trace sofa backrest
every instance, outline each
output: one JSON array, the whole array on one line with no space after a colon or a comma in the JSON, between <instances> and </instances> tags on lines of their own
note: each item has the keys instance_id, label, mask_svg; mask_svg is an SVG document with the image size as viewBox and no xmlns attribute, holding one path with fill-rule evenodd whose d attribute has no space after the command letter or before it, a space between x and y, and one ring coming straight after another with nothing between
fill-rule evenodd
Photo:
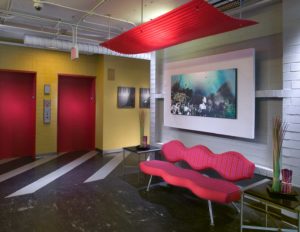
<instances>
[{"instance_id":1,"label":"sofa backrest","mask_svg":"<svg viewBox=\"0 0 300 232\"><path fill-rule=\"evenodd\" d=\"M254 163L245 158L242 154L234 151L230 151L219 154L215 154L211 151L205 146L201 145L194 146L190 148L185 147L183 143L178 140L172 140L162 146L162 151L165 157L169 162L173 162L184 161L188 163L193 169L198 170L202 170L210 168L215 170L217 172L224 178L231 181L236 181L244 179L252 178L254 173L255 167Z\"/></svg>"}]
</instances>

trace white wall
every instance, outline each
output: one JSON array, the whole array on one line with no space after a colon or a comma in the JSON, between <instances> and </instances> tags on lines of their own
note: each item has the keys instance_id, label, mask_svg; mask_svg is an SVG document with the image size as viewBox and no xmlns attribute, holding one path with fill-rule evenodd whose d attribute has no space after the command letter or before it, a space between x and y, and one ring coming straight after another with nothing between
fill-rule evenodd
<instances>
[{"instance_id":1,"label":"white wall","mask_svg":"<svg viewBox=\"0 0 300 232\"><path fill-rule=\"evenodd\" d=\"M283 74L283 84L285 95L286 96L283 101L283 118L288 124L288 130L283 145L283 167L293 169L293 182L300 186L300 112L300 26L300 0L289 0L287 1L283 1Z\"/></svg>"}]
</instances>

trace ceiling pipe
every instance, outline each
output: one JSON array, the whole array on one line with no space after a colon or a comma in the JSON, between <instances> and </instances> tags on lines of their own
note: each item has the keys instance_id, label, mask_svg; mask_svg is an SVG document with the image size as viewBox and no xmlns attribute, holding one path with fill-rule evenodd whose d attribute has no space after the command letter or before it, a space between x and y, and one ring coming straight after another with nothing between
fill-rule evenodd
<instances>
[{"instance_id":1,"label":"ceiling pipe","mask_svg":"<svg viewBox=\"0 0 300 232\"><path fill-rule=\"evenodd\" d=\"M28 36L26 35L24 39L24 43L26 46L30 45L30 46L48 49L52 49L54 48L58 50L69 52L72 47L73 47L73 43L69 41L60 40L56 39L50 39L33 36ZM151 54L149 53L137 54L133 55L129 55L118 53L98 45L94 45L83 43L77 43L80 53L91 54L101 54L117 56L124 57L149 60L151 59Z\"/></svg>"},{"instance_id":2,"label":"ceiling pipe","mask_svg":"<svg viewBox=\"0 0 300 232\"><path fill-rule=\"evenodd\" d=\"M58 23L70 26L70 28L77 25L72 23L65 22L61 20L57 20L46 18L44 18L37 16L30 15L22 13L16 12L0 9L0 13L6 14L7 15L21 17L34 20L50 22L53 23L58 24ZM282 1L280 0L262 0L254 4L246 6L245 5L241 8L236 9L228 11L226 11L226 14L231 15L235 15L241 13L239 12L244 12L255 9L259 7L265 6L269 4L273 4ZM102 33L103 32L107 32L106 30L96 29L95 28L81 25L78 25L79 30L80 28L85 29L88 31L94 31ZM19 27L17 28L29 31L28 30L32 31L32 29L25 27ZM120 33L118 33L111 31L111 35L112 34L118 35ZM86 23L90 23L96 25L96 23L85 21ZM109 18L109 15L104 17ZM43 33L43 31L36 31L39 32ZM81 12L85 12L87 11L83 11L79 10ZM89 39L82 38L82 39L89 40ZM114 27L110 27L114 29L116 28ZM99 24L99 26L103 26L101 25ZM60 35L63 36L65 35Z\"/></svg>"},{"instance_id":3,"label":"ceiling pipe","mask_svg":"<svg viewBox=\"0 0 300 232\"><path fill-rule=\"evenodd\" d=\"M12 0L9 0L7 4L7 9L6 7L7 11L9 11L11 10L12 3Z\"/></svg>"},{"instance_id":4,"label":"ceiling pipe","mask_svg":"<svg viewBox=\"0 0 300 232\"><path fill-rule=\"evenodd\" d=\"M34 2L38 2L38 1L44 4L51 5L59 7L66 9L83 13L88 14L89 12L89 11L79 9L67 6L66 6L59 4L47 1L33 0ZM113 17L110 18L112 19L121 22L128 23L126 24L131 24L132 26L136 26L136 24L130 21L124 19ZM94 12L90 12L90 16L91 15L101 17L108 18L108 16L106 15L99 14Z\"/></svg>"},{"instance_id":5,"label":"ceiling pipe","mask_svg":"<svg viewBox=\"0 0 300 232\"><path fill-rule=\"evenodd\" d=\"M0 13L5 13L3 14L11 15L24 18L40 21L51 22L49 23L54 23L57 25L58 23L63 24L69 26L70 26L71 29L74 26L76 26L76 24L74 24L62 21L63 20L56 20L47 18L43 18L38 16L30 15L22 13L10 11L8 11L0 9ZM99 29L94 29L96 28L80 25L78 25L78 28L81 29L85 29L89 31L103 32L104 33L107 31ZM120 33L112 32L112 33L117 35Z\"/></svg>"},{"instance_id":6,"label":"ceiling pipe","mask_svg":"<svg viewBox=\"0 0 300 232\"><path fill-rule=\"evenodd\" d=\"M94 11L104 3L107 1L105 0L101 0L100 2L96 4L93 8L86 13L78 20L77 24L78 26L80 22L81 23L84 18L85 20L85 18L93 13L95 13Z\"/></svg>"},{"instance_id":7,"label":"ceiling pipe","mask_svg":"<svg viewBox=\"0 0 300 232\"><path fill-rule=\"evenodd\" d=\"M85 19L84 18L82 22L94 25L105 27L107 27L107 24L102 24L94 22L89 21ZM110 27L116 30L121 33L123 32L123 29L118 27L114 26L111 25ZM116 32L115 34L117 34Z\"/></svg>"},{"instance_id":8,"label":"ceiling pipe","mask_svg":"<svg viewBox=\"0 0 300 232\"><path fill-rule=\"evenodd\" d=\"M256 8L261 7L279 2L281 2L281 0L263 0L261 1L256 3L248 6L244 5L243 8L236 9L225 12L230 15L239 14L241 10L243 12L244 12L256 9ZM71 26L71 27L76 25L71 23L46 18L42 18L37 16L28 15L21 13L8 11L0 9L0 14L2 11L2 13L21 17L33 19L35 20L46 21L54 23L59 23ZM58 33L54 33L43 31L37 30L29 28L25 28L21 27L4 25L0 25L0 28L3 27L15 29L22 29L26 31L32 31L30 32L40 33L48 35L57 36L57 34ZM82 37L79 38L82 40L91 42L99 44L98 40L89 39ZM85 26L78 26L79 28L83 28L89 31L99 31L94 28L92 28ZM15 43L3 42L0 41L0 44L8 44L18 46L22 46L22 44ZM107 55L113 55L124 56L128 57L128 55L119 54L119 53L112 54L113 52L112 50L111 53L107 53ZM58 35L60 37L64 37L70 39L70 36L66 35ZM26 45L24 46L29 46L34 47L34 45ZM49 49L51 48L44 47L42 48ZM102 53L100 54L104 54L106 53ZM131 57L134 58L136 57Z\"/></svg>"},{"instance_id":9,"label":"ceiling pipe","mask_svg":"<svg viewBox=\"0 0 300 232\"><path fill-rule=\"evenodd\" d=\"M0 39L0 44L3 45L15 46L22 47L34 47L32 46L31 46L19 43L12 42L2 41Z\"/></svg>"},{"instance_id":10,"label":"ceiling pipe","mask_svg":"<svg viewBox=\"0 0 300 232\"><path fill-rule=\"evenodd\" d=\"M2 24L5 23L6 20L10 17L12 16L10 14L6 14L8 15L2 16L0 17L0 21ZM6 11L7 10L9 12L11 8L12 2L12 0L9 0L7 3Z\"/></svg>"},{"instance_id":11,"label":"ceiling pipe","mask_svg":"<svg viewBox=\"0 0 300 232\"><path fill-rule=\"evenodd\" d=\"M143 54L133 55L128 56L130 55L119 54L112 51L108 49L101 47L103 48L98 50L93 48L92 48L90 44L86 44L86 46L89 46L89 52L81 51L84 54L96 54L111 55L115 56L132 58L139 59L149 60L151 59L151 55L147 53ZM36 48L38 47L37 45L28 43L29 44L13 43L15 42L0 41L0 45L11 46L25 47ZM41 48L54 51L54 49L50 47L39 46ZM65 49L60 49L61 51L68 52L70 52ZM80 43L81 47L85 45L81 44ZM95 52L99 52L100 53L93 53ZM90 51L94 51L94 52L90 52Z\"/></svg>"},{"instance_id":12,"label":"ceiling pipe","mask_svg":"<svg viewBox=\"0 0 300 232\"><path fill-rule=\"evenodd\" d=\"M111 26L110 28L111 24L110 26L111 23L109 18L108 23L108 39L111 39Z\"/></svg>"},{"instance_id":13,"label":"ceiling pipe","mask_svg":"<svg viewBox=\"0 0 300 232\"><path fill-rule=\"evenodd\" d=\"M143 5L144 7L144 2L145 1L141 0L141 24L143 24L144 20L144 8Z\"/></svg>"},{"instance_id":14,"label":"ceiling pipe","mask_svg":"<svg viewBox=\"0 0 300 232\"><path fill-rule=\"evenodd\" d=\"M243 0L240 0L239 5L240 3L240 8L243 8ZM239 15L240 19L243 17L243 11L240 11Z\"/></svg>"},{"instance_id":15,"label":"ceiling pipe","mask_svg":"<svg viewBox=\"0 0 300 232\"><path fill-rule=\"evenodd\" d=\"M28 31L36 33L40 33L46 35L50 35L54 37L62 37L67 38L69 39L73 37L70 35L57 34L56 32L52 32L39 30L29 28L17 27L19 26L4 25L0 24L0 28L4 28L15 29L21 30ZM77 37L81 40L92 42L96 44L98 44L102 42L103 41L95 40L79 36Z\"/></svg>"},{"instance_id":16,"label":"ceiling pipe","mask_svg":"<svg viewBox=\"0 0 300 232\"><path fill-rule=\"evenodd\" d=\"M249 5L247 5L243 4L243 6L239 8L231 10L226 11L226 14L231 16L236 15L249 11L256 9L260 7L264 7L268 5L274 4L278 2L281 2L281 0L261 0L253 4Z\"/></svg>"},{"instance_id":17,"label":"ceiling pipe","mask_svg":"<svg viewBox=\"0 0 300 232\"><path fill-rule=\"evenodd\" d=\"M217 0L215 1L207 1L212 5L214 5L212 6L219 8L217 7L221 7L229 3L233 3L231 2L237 1L235 0ZM238 1L239 1L241 0L237 0Z\"/></svg>"}]
</instances>

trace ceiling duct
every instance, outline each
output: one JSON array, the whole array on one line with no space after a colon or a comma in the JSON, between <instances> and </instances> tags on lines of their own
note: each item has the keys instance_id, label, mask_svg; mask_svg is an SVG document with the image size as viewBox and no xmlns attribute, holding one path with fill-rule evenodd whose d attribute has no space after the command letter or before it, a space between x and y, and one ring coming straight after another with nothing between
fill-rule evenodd
<instances>
[{"instance_id":1,"label":"ceiling duct","mask_svg":"<svg viewBox=\"0 0 300 232\"><path fill-rule=\"evenodd\" d=\"M72 48L74 45L72 42L63 40L54 39L25 35L24 40L24 44L26 45L47 49L54 49L63 51L70 52ZM132 55L122 54L119 53L98 45L93 45L85 43L77 43L79 50L80 53L87 54L100 54L117 56L124 57L132 58L150 60L151 58L151 53L133 54Z\"/></svg>"}]
</instances>

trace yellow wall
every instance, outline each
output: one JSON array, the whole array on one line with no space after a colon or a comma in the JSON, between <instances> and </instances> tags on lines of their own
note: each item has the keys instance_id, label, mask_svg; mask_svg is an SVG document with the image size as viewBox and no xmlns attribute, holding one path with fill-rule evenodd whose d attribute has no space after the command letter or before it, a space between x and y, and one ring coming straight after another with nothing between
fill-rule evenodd
<instances>
[{"instance_id":1,"label":"yellow wall","mask_svg":"<svg viewBox=\"0 0 300 232\"><path fill-rule=\"evenodd\" d=\"M104 67L104 58L103 56L99 56L97 67L96 92L96 128L95 132L96 134L95 138L96 138L95 144L96 148L101 149L102 151L103 145L103 95Z\"/></svg>"},{"instance_id":2,"label":"yellow wall","mask_svg":"<svg viewBox=\"0 0 300 232\"><path fill-rule=\"evenodd\" d=\"M150 61L144 60L139 60L119 57L105 56L104 59L104 77L107 77L107 72L108 68L115 69L115 81L110 81L104 78L104 101L103 124L103 150L108 150L117 149L121 147L135 145L139 144L140 140L139 129L139 88L149 88L150 84ZM117 108L117 87L135 87L135 109ZM145 133L149 139L150 117L149 109L145 109L146 114L145 127Z\"/></svg>"},{"instance_id":3,"label":"yellow wall","mask_svg":"<svg viewBox=\"0 0 300 232\"><path fill-rule=\"evenodd\" d=\"M150 65L149 61L100 55L80 55L79 60L71 61L69 53L56 51L21 47L8 46L0 45L0 69L31 71L36 72L36 84L37 88L36 93L36 153L41 154L53 152L57 152L57 98L58 74L68 74L92 76L96 76L96 139L95 144L97 148L104 150L118 149L122 147L139 143L139 122L138 118L139 108L139 87L145 88L149 87L149 81ZM136 87L136 107L133 109L117 109L117 87L119 86ZM43 99L51 99L51 124L43 124ZM107 81L107 68L115 68L115 81ZM51 96L45 96L43 92L44 84L51 84ZM147 110L147 115L145 133L149 136L149 110Z\"/></svg>"},{"instance_id":4,"label":"yellow wall","mask_svg":"<svg viewBox=\"0 0 300 232\"><path fill-rule=\"evenodd\" d=\"M32 71L36 72L36 153L39 154L48 153L57 151L57 94L58 74L71 74L97 76L96 69L99 60L98 56L85 56L81 55L79 60L71 61L69 53L46 50L0 45L0 69ZM51 99L51 124L43 124L43 99ZM43 92L44 84L51 84L51 96L44 96Z\"/></svg>"}]
</instances>

